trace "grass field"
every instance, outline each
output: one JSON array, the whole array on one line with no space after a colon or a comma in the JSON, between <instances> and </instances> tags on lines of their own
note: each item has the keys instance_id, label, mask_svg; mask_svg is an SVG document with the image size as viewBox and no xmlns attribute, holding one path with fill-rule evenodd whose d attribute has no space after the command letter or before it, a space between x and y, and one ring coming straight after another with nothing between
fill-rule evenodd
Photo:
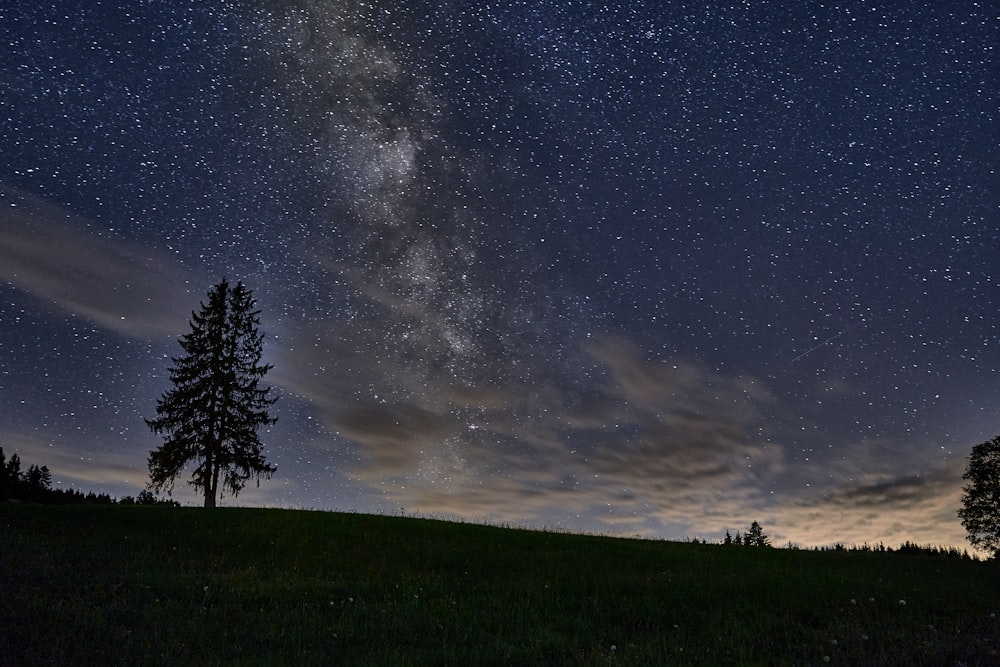
<instances>
[{"instance_id":1,"label":"grass field","mask_svg":"<svg viewBox=\"0 0 1000 667\"><path fill-rule=\"evenodd\" d=\"M0 662L7 664L100 665L720 665L725 664L1000 665L1000 563L906 554L802 551L647 541L520 530L410 518L266 509L35 505L0 503Z\"/></svg>"}]
</instances>

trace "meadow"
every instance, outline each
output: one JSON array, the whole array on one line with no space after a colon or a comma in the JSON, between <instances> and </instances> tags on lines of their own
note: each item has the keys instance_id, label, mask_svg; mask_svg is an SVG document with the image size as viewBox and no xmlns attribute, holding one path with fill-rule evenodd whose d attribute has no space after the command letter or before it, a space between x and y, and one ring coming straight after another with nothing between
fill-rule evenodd
<instances>
[{"instance_id":1,"label":"meadow","mask_svg":"<svg viewBox=\"0 0 1000 667\"><path fill-rule=\"evenodd\" d=\"M1000 563L914 554L735 547L567 534L399 517L269 509L120 506L65 506L0 503L0 663L15 665L764 665L990 665L1000 663Z\"/></svg>"}]
</instances>

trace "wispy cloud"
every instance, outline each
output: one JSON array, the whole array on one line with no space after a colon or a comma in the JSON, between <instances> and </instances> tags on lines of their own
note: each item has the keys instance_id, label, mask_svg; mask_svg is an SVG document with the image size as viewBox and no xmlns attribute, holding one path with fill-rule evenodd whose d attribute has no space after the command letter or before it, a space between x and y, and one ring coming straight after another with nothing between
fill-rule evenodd
<instances>
[{"instance_id":1,"label":"wispy cloud","mask_svg":"<svg viewBox=\"0 0 1000 667\"><path fill-rule=\"evenodd\" d=\"M106 237L84 219L63 208L11 187L0 185L0 277L47 304L108 330L134 338L152 339L181 333L192 308L191 284L199 293L207 283L162 253L144 246Z\"/></svg>"},{"instance_id":2,"label":"wispy cloud","mask_svg":"<svg viewBox=\"0 0 1000 667\"><path fill-rule=\"evenodd\" d=\"M762 416L774 397L756 380L713 373L688 362L644 363L634 345L624 339L603 338L581 346L581 359L597 360L604 379L594 387L581 388L549 381L503 387L450 385L441 377L420 396L398 401L354 400L349 408L327 405L328 426L355 443L362 461L350 468L349 474L390 495L398 505L425 512L551 523L553 517L592 513L593 507L605 507L608 525L641 524L640 516L653 516L663 523L693 525L697 517L722 497L746 499L755 496L762 479L779 474L783 468L781 449L760 442ZM391 375L402 370L379 369ZM323 392L306 389L314 397Z\"/></svg>"},{"instance_id":3,"label":"wispy cloud","mask_svg":"<svg viewBox=\"0 0 1000 667\"><path fill-rule=\"evenodd\" d=\"M965 461L955 459L949 465L928 469L922 474L887 475L877 480L841 485L826 492L794 499L776 510L776 517L780 522L782 534L793 541L808 544L831 544L836 542L897 544L907 540L923 544L965 545L964 530L955 515L960 506L961 476Z\"/></svg>"},{"instance_id":4,"label":"wispy cloud","mask_svg":"<svg viewBox=\"0 0 1000 667\"><path fill-rule=\"evenodd\" d=\"M15 453L20 457L23 472L30 465L47 466L53 474L53 483L62 488L72 488L85 492L92 490L111 493L116 496L134 494L141 490L148 479L143 452L111 452L104 450L99 442L83 441L80 436L69 442L58 433L50 433L43 430L25 431L10 430L2 432L4 453L8 458Z\"/></svg>"},{"instance_id":5,"label":"wispy cloud","mask_svg":"<svg viewBox=\"0 0 1000 667\"><path fill-rule=\"evenodd\" d=\"M775 539L807 544L912 539L941 544L961 544L961 532L953 520L960 472L956 466L896 480L891 474L892 442L862 443L856 448L869 456L867 476L828 465L825 485L806 486L816 475L815 464L792 458L781 437L793 421L764 382L751 376L723 374L688 360L649 361L624 337L597 337L580 345L580 362L595 361L596 380L584 387L549 380L508 386L449 384L445 376L421 376L428 384L421 395L397 395L394 400L349 393L356 382L328 374L289 381L312 398L330 430L353 443L357 457L343 473L374 490L391 505L426 514L651 535L717 535L726 529L743 529L754 519L766 522ZM352 375L369 375L373 388L406 371L403 367L387 368L357 350L339 359ZM802 488L796 495L768 489ZM308 366L324 356L316 351Z\"/></svg>"}]
</instances>

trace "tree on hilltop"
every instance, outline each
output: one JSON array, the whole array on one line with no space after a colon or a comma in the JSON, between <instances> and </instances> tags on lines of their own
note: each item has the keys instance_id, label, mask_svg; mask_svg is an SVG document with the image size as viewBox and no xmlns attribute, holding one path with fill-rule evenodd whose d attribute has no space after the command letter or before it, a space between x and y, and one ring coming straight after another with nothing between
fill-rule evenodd
<instances>
[{"instance_id":1,"label":"tree on hilltop","mask_svg":"<svg viewBox=\"0 0 1000 667\"><path fill-rule=\"evenodd\" d=\"M12 455L10 461L7 460L2 447L0 447L0 501L6 500L16 495L16 488L19 480L20 472L20 460L16 452Z\"/></svg>"},{"instance_id":2,"label":"tree on hilltop","mask_svg":"<svg viewBox=\"0 0 1000 667\"><path fill-rule=\"evenodd\" d=\"M21 480L26 498L34 502L42 502L51 491L51 473L46 465L40 466L33 464L28 467L27 472L23 474Z\"/></svg>"},{"instance_id":3,"label":"tree on hilltop","mask_svg":"<svg viewBox=\"0 0 1000 667\"><path fill-rule=\"evenodd\" d=\"M12 499L23 500L27 489L28 473L21 471L22 464L19 456L15 451L9 459L5 459L2 447L0 447L0 500ZM32 471L33 478L37 474Z\"/></svg>"},{"instance_id":4,"label":"tree on hilltop","mask_svg":"<svg viewBox=\"0 0 1000 667\"><path fill-rule=\"evenodd\" d=\"M753 521L748 532L744 537L745 545L751 546L764 547L770 546L770 542L768 536L764 534L762 527L757 521Z\"/></svg>"},{"instance_id":5,"label":"tree on hilltop","mask_svg":"<svg viewBox=\"0 0 1000 667\"><path fill-rule=\"evenodd\" d=\"M973 447L969 459L968 467L962 477L968 484L963 486L962 507L958 512L962 525L966 528L968 541L976 547L993 552L995 557L1000 557L1000 435L989 441Z\"/></svg>"},{"instance_id":6,"label":"tree on hilltop","mask_svg":"<svg viewBox=\"0 0 1000 667\"><path fill-rule=\"evenodd\" d=\"M260 381L273 366L261 363L264 336L259 331L259 311L250 291L241 282L231 285L224 279L209 290L207 303L200 303L200 312L192 313L191 331L180 338L179 343L184 352L183 356L171 359L173 366L168 369L173 386L157 402L157 418L145 421L153 432L164 435L164 444L152 451L148 459L150 489L170 493L177 478L188 463L194 461L196 465L189 483L204 493L204 507L215 507L221 476L224 489L236 496L249 478L269 478L277 468L266 462L258 430L277 421L267 410L277 399L269 395L270 387L260 388Z\"/></svg>"}]
</instances>

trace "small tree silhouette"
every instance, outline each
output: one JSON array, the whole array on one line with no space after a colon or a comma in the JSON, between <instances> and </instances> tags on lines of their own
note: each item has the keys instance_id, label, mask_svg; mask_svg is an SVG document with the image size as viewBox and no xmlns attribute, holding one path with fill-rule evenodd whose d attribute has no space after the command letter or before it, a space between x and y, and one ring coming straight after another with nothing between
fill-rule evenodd
<instances>
[{"instance_id":1,"label":"small tree silhouette","mask_svg":"<svg viewBox=\"0 0 1000 667\"><path fill-rule=\"evenodd\" d=\"M27 499L33 502L42 502L51 490L51 474L47 466L39 466L32 464L22 476L22 483L25 495Z\"/></svg>"},{"instance_id":2,"label":"small tree silhouette","mask_svg":"<svg viewBox=\"0 0 1000 667\"><path fill-rule=\"evenodd\" d=\"M766 547L770 546L769 538L765 535L761 526L757 521L753 521L748 532L745 536L745 546Z\"/></svg>"},{"instance_id":3,"label":"small tree silhouette","mask_svg":"<svg viewBox=\"0 0 1000 667\"><path fill-rule=\"evenodd\" d=\"M10 474L8 468L8 463L2 447L0 447L0 501L6 500L12 496L16 480Z\"/></svg>"}]
</instances>

